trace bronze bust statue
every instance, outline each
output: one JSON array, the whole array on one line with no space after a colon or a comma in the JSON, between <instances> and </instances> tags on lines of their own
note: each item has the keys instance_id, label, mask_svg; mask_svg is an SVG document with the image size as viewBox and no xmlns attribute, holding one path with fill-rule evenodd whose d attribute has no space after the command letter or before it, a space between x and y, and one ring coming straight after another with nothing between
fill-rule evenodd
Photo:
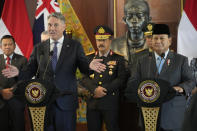
<instances>
[{"instance_id":1,"label":"bronze bust statue","mask_svg":"<svg viewBox=\"0 0 197 131\"><path fill-rule=\"evenodd\" d=\"M119 38L113 40L112 44L111 45L111 49L114 51L124 55L126 60L131 61L132 58L130 58L132 54L133 54L140 51L144 48L145 39L144 34L144 30L151 19L150 16L149 7L148 3L144 0L127 0L124 7L124 15L123 19L128 28L128 30L125 35Z\"/></svg>"},{"instance_id":2,"label":"bronze bust statue","mask_svg":"<svg viewBox=\"0 0 197 131\"><path fill-rule=\"evenodd\" d=\"M150 21L151 20L150 16L149 7L148 3L144 0L127 0L124 7L124 15L123 19L128 29L125 35L121 37L117 38L113 40L111 45L111 49L116 52L123 55L128 62L128 77L136 71L136 67L137 59L142 56L148 54L149 50L144 50L145 38L144 33L145 29ZM125 119L130 121L130 123L122 123L122 124L121 128L131 128L135 130L139 130L138 127L138 122L137 118L139 118L138 113L138 111L135 103L128 103L124 101L124 102L121 103L121 117L122 115L125 121ZM126 87L122 87L124 88L123 91ZM125 130L124 129L120 129L123 130Z\"/></svg>"}]
</instances>

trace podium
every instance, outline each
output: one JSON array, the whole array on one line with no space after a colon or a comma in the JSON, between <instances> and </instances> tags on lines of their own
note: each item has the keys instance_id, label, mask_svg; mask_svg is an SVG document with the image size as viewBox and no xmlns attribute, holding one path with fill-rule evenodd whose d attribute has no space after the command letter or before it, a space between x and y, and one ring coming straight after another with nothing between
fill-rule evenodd
<instances>
[{"instance_id":1,"label":"podium","mask_svg":"<svg viewBox=\"0 0 197 131\"><path fill-rule=\"evenodd\" d=\"M159 124L160 112L162 104L163 103L171 99L176 95L176 91L172 88L168 82L161 79L143 79L145 80L138 81L134 81L130 83L130 86L132 87L128 87L125 91L125 95L128 100L134 102L136 102L140 108L140 112L142 113L142 125L144 130L147 131L157 131L158 128L159 130Z\"/></svg>"},{"instance_id":2,"label":"podium","mask_svg":"<svg viewBox=\"0 0 197 131\"><path fill-rule=\"evenodd\" d=\"M44 130L49 123L50 123L52 119L50 115L50 106L56 99L58 97L62 95L70 95L73 93L71 92L66 92L68 91L60 92L53 84L53 83L39 79L31 79L33 80L19 82L16 86L16 88L14 92L14 95L19 98L26 103L31 117L31 119L33 131L44 131Z\"/></svg>"}]
</instances>

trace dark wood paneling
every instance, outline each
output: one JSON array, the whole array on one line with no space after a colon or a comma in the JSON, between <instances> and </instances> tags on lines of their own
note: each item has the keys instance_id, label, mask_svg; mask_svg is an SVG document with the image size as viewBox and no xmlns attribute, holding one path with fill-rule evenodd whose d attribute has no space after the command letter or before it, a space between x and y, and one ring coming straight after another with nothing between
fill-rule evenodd
<instances>
[{"instance_id":1,"label":"dark wood paneling","mask_svg":"<svg viewBox=\"0 0 197 131\"><path fill-rule=\"evenodd\" d=\"M172 38L172 42L171 49L174 49L172 50L176 51L177 45L177 32L178 26L181 16L181 0L177 1L178 0L147 0L149 4L150 8L150 14L154 23L161 23L168 24L170 28Z\"/></svg>"},{"instance_id":2,"label":"dark wood paneling","mask_svg":"<svg viewBox=\"0 0 197 131\"><path fill-rule=\"evenodd\" d=\"M119 37L125 34L125 33L127 29L125 24L123 20L124 12L124 6L125 0L116 0L117 4L116 10L118 11L116 11L117 17L116 19L117 23L117 37Z\"/></svg>"},{"instance_id":3,"label":"dark wood paneling","mask_svg":"<svg viewBox=\"0 0 197 131\"><path fill-rule=\"evenodd\" d=\"M152 21L155 23L164 23L169 25L170 27L171 32L173 40L171 41L173 42L171 48L176 51L177 43L177 32L178 26L181 16L181 0L147 0L148 4L149 2L150 10L150 16L152 17ZM124 14L123 12L124 6L124 0L120 0L122 1L117 1L117 36L121 36L124 35L124 34L127 29L123 23L122 18Z\"/></svg>"}]
</instances>

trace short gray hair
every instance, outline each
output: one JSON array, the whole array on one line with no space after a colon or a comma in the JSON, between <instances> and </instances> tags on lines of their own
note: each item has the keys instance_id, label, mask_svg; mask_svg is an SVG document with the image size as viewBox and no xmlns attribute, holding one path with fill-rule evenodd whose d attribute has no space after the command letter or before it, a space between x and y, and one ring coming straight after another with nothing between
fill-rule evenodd
<instances>
[{"instance_id":1,"label":"short gray hair","mask_svg":"<svg viewBox=\"0 0 197 131\"><path fill-rule=\"evenodd\" d=\"M54 17L60 20L64 23L65 23L65 17L59 12L53 12L53 13L49 15L47 19L52 18L50 17Z\"/></svg>"}]
</instances>

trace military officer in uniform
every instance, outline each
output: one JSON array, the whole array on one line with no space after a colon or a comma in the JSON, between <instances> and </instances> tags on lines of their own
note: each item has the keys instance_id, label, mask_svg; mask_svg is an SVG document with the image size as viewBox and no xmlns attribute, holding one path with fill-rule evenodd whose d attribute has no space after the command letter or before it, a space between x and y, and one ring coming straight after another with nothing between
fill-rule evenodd
<instances>
[{"instance_id":1,"label":"military officer in uniform","mask_svg":"<svg viewBox=\"0 0 197 131\"><path fill-rule=\"evenodd\" d=\"M96 44L98 49L99 50L94 53L90 54L87 56L89 61L92 61L94 59L103 59L102 63L106 65L106 70L100 73L95 72L91 72L83 81L83 85L91 92L91 96L87 101L87 119L88 131L101 131L102 129L102 123L105 122L107 130L108 131L119 131L118 117L119 99L119 95L121 87L125 82L126 75L125 70L125 62L124 57L110 50L110 46L113 34L113 31L109 28L105 26L97 26L94 32L96 40Z\"/></svg>"},{"instance_id":2,"label":"military officer in uniform","mask_svg":"<svg viewBox=\"0 0 197 131\"><path fill-rule=\"evenodd\" d=\"M152 23L150 23L146 26L144 34L145 38L145 43L144 48L152 50L152 36L153 28L154 24Z\"/></svg>"}]
</instances>

